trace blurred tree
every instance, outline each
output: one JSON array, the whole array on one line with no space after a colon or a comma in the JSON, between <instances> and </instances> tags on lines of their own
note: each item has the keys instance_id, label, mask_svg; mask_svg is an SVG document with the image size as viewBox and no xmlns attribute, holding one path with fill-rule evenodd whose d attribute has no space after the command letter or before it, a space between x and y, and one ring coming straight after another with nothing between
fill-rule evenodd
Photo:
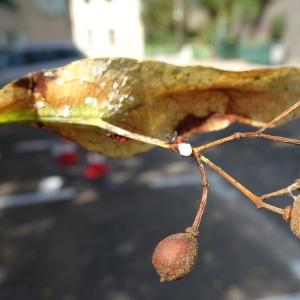
<instances>
[{"instance_id":1,"label":"blurred tree","mask_svg":"<svg viewBox=\"0 0 300 300\"><path fill-rule=\"evenodd\" d=\"M259 16L263 9L266 4L273 0L221 0L223 1L217 0L192 0L192 2L201 6L207 10L213 17L217 16L220 11L227 11L228 14L237 8L241 10L246 19L251 20L255 19Z\"/></svg>"},{"instance_id":2,"label":"blurred tree","mask_svg":"<svg viewBox=\"0 0 300 300\"><path fill-rule=\"evenodd\" d=\"M210 15L211 17L215 18L220 7L220 3L222 3L218 0L192 0L191 3L192 4L198 6L199 6L206 9Z\"/></svg>"},{"instance_id":3,"label":"blurred tree","mask_svg":"<svg viewBox=\"0 0 300 300\"><path fill-rule=\"evenodd\" d=\"M279 42L282 37L285 29L286 23L286 18L285 14L281 13L282 14L277 14L272 16L270 24L270 29L269 27L270 33L270 37L273 42Z\"/></svg>"},{"instance_id":4,"label":"blurred tree","mask_svg":"<svg viewBox=\"0 0 300 300\"><path fill-rule=\"evenodd\" d=\"M155 43L159 42L165 39L168 41L173 34L173 19L172 15L173 7L173 0L163 0L165 1L157 0L143 0L143 11L142 15L145 29L146 42Z\"/></svg>"},{"instance_id":5,"label":"blurred tree","mask_svg":"<svg viewBox=\"0 0 300 300\"><path fill-rule=\"evenodd\" d=\"M184 0L173 0L173 18L175 30L176 43L179 50L180 49L184 43L185 33L185 5Z\"/></svg>"},{"instance_id":6,"label":"blurred tree","mask_svg":"<svg viewBox=\"0 0 300 300\"><path fill-rule=\"evenodd\" d=\"M261 16L267 4L273 0L222 0L224 1L216 0L192 0L197 4L207 10L211 17L216 19L221 18L227 19L226 20L228 31L235 30L236 28L241 29L241 26L248 26L253 27Z\"/></svg>"},{"instance_id":7,"label":"blurred tree","mask_svg":"<svg viewBox=\"0 0 300 300\"><path fill-rule=\"evenodd\" d=\"M251 40L255 37L256 30L262 16L265 8L272 0L190 0L193 4L193 5L203 9L208 13L211 19L211 23L210 24L211 28L210 32L214 32L211 36L211 42L215 45L216 53L222 57L235 57L238 53L240 42Z\"/></svg>"},{"instance_id":8,"label":"blurred tree","mask_svg":"<svg viewBox=\"0 0 300 300\"><path fill-rule=\"evenodd\" d=\"M238 41L242 39L246 40L253 39L258 24L266 6L273 0L176 0L143 0L143 18L147 45L164 45L168 47L179 48L186 42L193 43L196 41L212 43L227 43L231 45L237 44ZM189 29L188 24L189 16L197 10L206 12L208 16L208 21L197 28Z\"/></svg>"}]
</instances>

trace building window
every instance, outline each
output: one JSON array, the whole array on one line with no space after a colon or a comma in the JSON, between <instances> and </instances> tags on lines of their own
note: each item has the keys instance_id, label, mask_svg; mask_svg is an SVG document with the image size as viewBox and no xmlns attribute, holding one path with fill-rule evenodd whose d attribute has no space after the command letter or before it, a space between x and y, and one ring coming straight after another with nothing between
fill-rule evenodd
<instances>
[{"instance_id":1,"label":"building window","mask_svg":"<svg viewBox=\"0 0 300 300\"><path fill-rule=\"evenodd\" d=\"M115 31L111 29L108 31L108 36L110 45L114 46L115 44Z\"/></svg>"},{"instance_id":2,"label":"building window","mask_svg":"<svg viewBox=\"0 0 300 300\"><path fill-rule=\"evenodd\" d=\"M93 44L93 34L91 29L89 29L87 30L88 44L91 45Z\"/></svg>"}]
</instances>

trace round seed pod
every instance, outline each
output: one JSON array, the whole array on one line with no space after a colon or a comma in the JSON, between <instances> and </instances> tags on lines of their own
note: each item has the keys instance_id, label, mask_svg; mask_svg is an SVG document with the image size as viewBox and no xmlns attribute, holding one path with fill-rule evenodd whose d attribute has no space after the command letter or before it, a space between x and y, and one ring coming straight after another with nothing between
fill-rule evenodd
<instances>
[{"instance_id":1,"label":"round seed pod","mask_svg":"<svg viewBox=\"0 0 300 300\"><path fill-rule=\"evenodd\" d=\"M295 200L292 208L291 213L290 227L294 235L298 238L300 238L300 194Z\"/></svg>"},{"instance_id":2,"label":"round seed pod","mask_svg":"<svg viewBox=\"0 0 300 300\"><path fill-rule=\"evenodd\" d=\"M179 233L171 235L165 238L159 242L155 249L153 254L152 263L156 271L160 277L161 282L178 280L181 279L190 273L197 260L198 252L198 243L197 239L192 233L187 232L185 233Z\"/></svg>"}]
</instances>

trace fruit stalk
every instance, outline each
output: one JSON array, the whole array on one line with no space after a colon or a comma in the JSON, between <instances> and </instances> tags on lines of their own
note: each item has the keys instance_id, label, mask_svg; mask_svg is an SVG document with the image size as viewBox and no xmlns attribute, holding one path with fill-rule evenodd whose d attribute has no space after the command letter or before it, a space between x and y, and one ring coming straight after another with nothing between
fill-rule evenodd
<instances>
[{"instance_id":1,"label":"fruit stalk","mask_svg":"<svg viewBox=\"0 0 300 300\"><path fill-rule=\"evenodd\" d=\"M199 226L201 222L205 209L207 203L208 189L208 182L206 173L205 168L202 162L201 157L201 153L193 151L193 156L197 163L199 168L199 172L201 177L202 183L202 194L198 211L197 212L196 216L192 225L192 228L196 229L198 231Z\"/></svg>"}]
</instances>

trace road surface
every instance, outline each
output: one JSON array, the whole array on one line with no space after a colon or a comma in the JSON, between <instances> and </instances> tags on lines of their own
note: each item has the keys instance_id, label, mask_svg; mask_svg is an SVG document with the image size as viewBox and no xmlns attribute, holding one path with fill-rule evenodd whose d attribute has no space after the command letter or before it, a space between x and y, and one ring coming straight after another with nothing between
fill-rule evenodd
<instances>
[{"instance_id":1,"label":"road surface","mask_svg":"<svg viewBox=\"0 0 300 300\"><path fill-rule=\"evenodd\" d=\"M51 154L52 144L56 137L44 130L31 128L24 125L10 125L0 127L0 202L3 206L0 210L0 299L5 300L99 300L196 299L207 300L285 300L300 299L300 241L293 237L287 224L277 216L264 211L259 211L242 195L210 169L207 176L210 182L208 205L200 230L200 240L199 261L190 276L181 281L161 285L151 266L151 257L156 243L165 236L182 231L192 223L197 208L200 191L199 179L197 169L190 159L159 149L127 159L109 159L111 173L104 178L93 181L85 180L82 174L85 164L85 150L80 150L81 160L79 164L67 167L58 165ZM259 194L272 191L290 184L300 175L300 153L298 147L255 140L241 140L207 152L207 156L232 174L254 192ZM247 127L235 126L221 132L208 134L191 141L195 144L200 144L238 130L249 130ZM299 120L271 131L276 134L299 138ZM40 190L45 182L54 182L55 196L52 190ZM291 202L291 197L285 197L272 202L283 205ZM8 206L7 201L24 201L24 205ZM27 203L34 196L40 203Z\"/></svg>"}]
</instances>

